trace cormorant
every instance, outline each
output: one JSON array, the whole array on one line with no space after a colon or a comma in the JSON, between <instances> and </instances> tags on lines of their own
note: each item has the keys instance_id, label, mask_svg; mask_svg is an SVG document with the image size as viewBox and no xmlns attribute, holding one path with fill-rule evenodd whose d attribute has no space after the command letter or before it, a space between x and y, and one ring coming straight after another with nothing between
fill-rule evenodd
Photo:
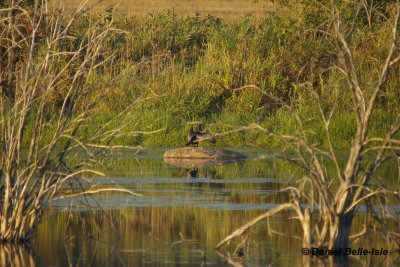
<instances>
[{"instance_id":1,"label":"cormorant","mask_svg":"<svg viewBox=\"0 0 400 267\"><path fill-rule=\"evenodd\" d=\"M194 145L198 146L198 143L204 141L210 141L211 143L215 143L216 141L214 137L209 132L200 130L202 129L201 128L200 126L199 131L195 131L194 132L193 127L191 127L187 137L188 141L185 146Z\"/></svg>"}]
</instances>

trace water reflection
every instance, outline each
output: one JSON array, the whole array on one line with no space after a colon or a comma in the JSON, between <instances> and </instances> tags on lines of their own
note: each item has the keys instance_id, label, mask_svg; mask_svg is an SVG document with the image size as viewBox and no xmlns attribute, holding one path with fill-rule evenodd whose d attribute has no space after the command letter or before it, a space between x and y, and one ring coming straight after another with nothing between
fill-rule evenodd
<instances>
[{"instance_id":1,"label":"water reflection","mask_svg":"<svg viewBox=\"0 0 400 267\"><path fill-rule=\"evenodd\" d=\"M48 265L62 265L66 262L76 265L86 266L90 265L163 266L220 266L225 261L218 257L213 248L218 240L251 217L255 216L258 212L252 212L245 214L241 211L212 211L203 209L186 207L171 207L159 208L146 208L83 212L70 215L66 213L59 213L48 218L40 226L35 239L39 266ZM259 264L267 264L270 259L269 255L273 253L267 242L264 225L253 232L259 237L252 240L250 245L251 251L245 254L245 261L254 265Z\"/></svg>"},{"instance_id":2,"label":"water reflection","mask_svg":"<svg viewBox=\"0 0 400 267\"><path fill-rule=\"evenodd\" d=\"M198 158L164 158L164 162L170 165L174 166L179 167L186 171L186 178L198 178L200 177L205 178L214 179L221 178L216 169L212 167L225 165L241 161L243 158L236 159L232 158L222 159Z\"/></svg>"},{"instance_id":3,"label":"water reflection","mask_svg":"<svg viewBox=\"0 0 400 267\"><path fill-rule=\"evenodd\" d=\"M144 266L219 266L223 265L248 266L335 266L333 262L318 258L303 257L301 253L301 242L292 237L302 235L299 226L292 218L293 214L286 212L262 222L249 232L242 250L234 248L244 240L238 240L231 244L235 253L220 256L214 249L215 245L231 232L279 203L287 202L289 198L286 193L277 193L283 184L293 182L289 179L297 169L291 165L269 159L259 159L251 156L246 160L223 165L182 166L165 162L162 158L163 150L152 150L136 155L123 155L101 159L107 177L87 177L95 183L107 186L115 184L128 188L143 195L141 198L118 194L106 193L90 197L90 203L99 204L101 208L90 208L79 198L69 201L56 202L48 211L33 239L36 263L40 266L81 265ZM375 264L390 266L400 265L395 259L388 265L386 257L364 257L362 261L350 258L347 266L366 266ZM375 235L371 240L371 246L387 248L387 242ZM392 186L399 186L392 170L384 169L388 182ZM355 227L362 227L365 218L360 215L355 221ZM367 242L363 239L357 246ZM274 235L279 232L286 235ZM256 153L252 150L247 155Z\"/></svg>"},{"instance_id":4,"label":"water reflection","mask_svg":"<svg viewBox=\"0 0 400 267\"><path fill-rule=\"evenodd\" d=\"M32 247L28 244L19 245L13 244L0 244L0 266L21 267L32 267L36 266L34 254Z\"/></svg>"},{"instance_id":5,"label":"water reflection","mask_svg":"<svg viewBox=\"0 0 400 267\"><path fill-rule=\"evenodd\" d=\"M190 170L187 172L188 176L186 177L191 178L198 178L199 176L198 168L193 168L195 169Z\"/></svg>"},{"instance_id":6,"label":"water reflection","mask_svg":"<svg viewBox=\"0 0 400 267\"><path fill-rule=\"evenodd\" d=\"M206 167L209 166L218 166L230 164L236 162L243 160L244 159L232 159L234 158L228 159L230 158L224 159L219 159L199 158L164 158L164 161L168 164L179 167L186 168Z\"/></svg>"}]
</instances>

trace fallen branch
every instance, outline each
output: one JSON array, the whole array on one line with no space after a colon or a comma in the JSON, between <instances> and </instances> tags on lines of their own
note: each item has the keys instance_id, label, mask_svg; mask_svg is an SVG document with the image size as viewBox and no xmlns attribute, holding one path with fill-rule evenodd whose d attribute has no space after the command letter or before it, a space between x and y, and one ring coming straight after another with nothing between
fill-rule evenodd
<instances>
[{"instance_id":1,"label":"fallen branch","mask_svg":"<svg viewBox=\"0 0 400 267\"><path fill-rule=\"evenodd\" d=\"M130 194L136 196L143 196L140 194L138 194L131 191L127 189L121 188L101 188L103 189L89 190L85 191L74 194L68 195L63 195L52 199L52 201L68 198L91 194L96 194L102 192L121 192Z\"/></svg>"},{"instance_id":2,"label":"fallen branch","mask_svg":"<svg viewBox=\"0 0 400 267\"><path fill-rule=\"evenodd\" d=\"M262 220L274 215L279 212L286 209L294 207L292 203L284 203L286 204L282 204L277 207L272 209L261 215L257 217L248 223L241 227L237 229L223 240L217 244L218 245L214 248L216 249L220 248L224 243L228 243L229 242L234 238L239 236L246 232L249 228L253 226Z\"/></svg>"}]
</instances>

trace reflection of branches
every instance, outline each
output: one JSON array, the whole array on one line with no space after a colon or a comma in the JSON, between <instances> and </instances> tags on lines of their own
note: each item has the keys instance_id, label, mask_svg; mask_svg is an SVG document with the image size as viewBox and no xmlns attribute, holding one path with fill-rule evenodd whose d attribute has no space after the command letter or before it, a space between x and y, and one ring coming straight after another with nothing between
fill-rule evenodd
<instances>
[{"instance_id":1,"label":"reflection of branches","mask_svg":"<svg viewBox=\"0 0 400 267\"><path fill-rule=\"evenodd\" d=\"M236 260L238 259L236 259L231 255L230 254L226 255L225 255L218 251L216 251L217 255L221 257L223 259L229 264L232 266L237 267L241 267L245 266L241 263Z\"/></svg>"},{"instance_id":2,"label":"reflection of branches","mask_svg":"<svg viewBox=\"0 0 400 267\"><path fill-rule=\"evenodd\" d=\"M32 267L36 266L36 263L33 249L27 244L22 245L14 244L1 244L0 249L0 266L18 267L22 267L27 266Z\"/></svg>"},{"instance_id":3,"label":"reflection of branches","mask_svg":"<svg viewBox=\"0 0 400 267\"><path fill-rule=\"evenodd\" d=\"M80 265L83 261L84 265L93 265L94 262L96 262L96 257L100 252L100 247L105 246L110 249L102 259L104 261L99 263L102 265L110 265L107 261L115 254L121 262L119 263L124 265L124 260L119 253L119 249L118 242L114 242L104 241L98 237L108 231L101 231L103 232L92 235L87 235L80 237L73 238L64 243L64 249L67 256L69 266ZM90 244L94 244L94 247L90 246L90 251L83 251L84 248ZM80 246L77 250L73 248L73 255L71 255L70 250L75 246ZM74 242L80 238L80 242ZM93 240L96 242L89 242L89 240ZM80 253L76 254L76 251L80 251Z\"/></svg>"},{"instance_id":4,"label":"reflection of branches","mask_svg":"<svg viewBox=\"0 0 400 267\"><path fill-rule=\"evenodd\" d=\"M217 249L221 247L221 246L226 243L228 247L230 243L233 238L240 236L244 233L246 232L253 226L262 220L272 216L281 211L287 209L291 208L294 206L290 203L286 203L288 204L284 204L277 206L279 207L274 208L267 212L254 219L248 223L234 231L233 233L228 236L219 243L216 246Z\"/></svg>"}]
</instances>

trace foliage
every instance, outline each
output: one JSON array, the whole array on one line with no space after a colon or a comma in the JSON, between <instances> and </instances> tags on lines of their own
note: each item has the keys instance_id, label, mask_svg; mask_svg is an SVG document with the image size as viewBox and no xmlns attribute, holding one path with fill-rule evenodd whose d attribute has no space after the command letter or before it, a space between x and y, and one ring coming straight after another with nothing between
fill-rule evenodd
<instances>
[{"instance_id":1,"label":"foliage","mask_svg":"<svg viewBox=\"0 0 400 267\"><path fill-rule=\"evenodd\" d=\"M278 124L282 130L290 127L290 121L279 117L280 104L264 96L265 92L294 103L302 113L318 113L314 105L310 105L310 93L300 84L309 83L320 93L324 105L332 104L335 100L341 113L332 118L332 123L337 125L337 147L347 147L351 139L351 132L343 122L351 117L352 104L351 95L344 91L338 96L333 88L342 88L347 84L338 70L329 68L339 60L334 52L335 46L324 31L328 30L331 24L328 19L319 27L314 27L317 23L305 22L305 15L284 18L270 15L259 21L249 17L227 24L214 17L179 17L172 11L150 14L142 20L115 14L115 25L119 29L108 36L107 47L115 53L113 65L104 70L104 74L95 78L113 92L101 103L103 114L99 113L97 117L109 117L128 106L141 94L149 98L138 105L132 116L132 123L128 126L129 132L146 132L161 129L166 130L153 135L138 134L128 139L122 136L114 140L115 143L142 144L149 146L178 146L185 142L184 138L188 130L187 121L202 121L207 123L210 130L219 133L233 129L229 125L245 125L254 121L268 128ZM382 57L387 46L386 38L390 35L390 21L376 19L371 27L358 25L351 41L357 49L355 56L359 59L364 77L370 77L380 69L371 59ZM278 145L279 141L263 137L258 133L244 132L227 137L221 136L217 144L222 146L243 145ZM387 110L398 110L397 100L400 95L396 89L399 81L395 73L391 73L384 94L380 97L378 108L384 116L390 116ZM314 120L309 123L317 138L323 136L321 121ZM86 28L86 17L74 29L77 36ZM254 85L260 88L263 92L251 89L238 89L246 85ZM322 146L327 145L322 137L315 141ZM106 13L97 15L105 21L110 15ZM365 22L360 16L357 22ZM350 31L351 22L345 28ZM316 17L319 13L309 11ZM343 19L347 19L347 8ZM362 9L359 16L367 12Z\"/></svg>"}]
</instances>

